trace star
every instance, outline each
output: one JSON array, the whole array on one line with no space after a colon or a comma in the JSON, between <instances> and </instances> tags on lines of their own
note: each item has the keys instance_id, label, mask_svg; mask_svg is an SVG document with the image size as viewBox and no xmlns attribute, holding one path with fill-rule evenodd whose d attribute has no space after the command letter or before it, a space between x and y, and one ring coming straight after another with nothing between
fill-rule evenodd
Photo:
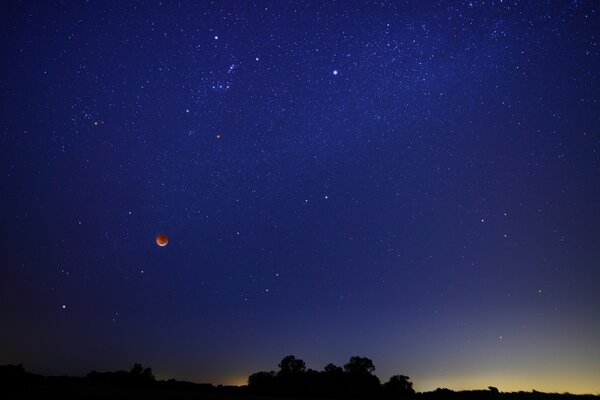
<instances>
[{"instance_id":1,"label":"star","mask_svg":"<svg viewBox=\"0 0 600 400\"><path fill-rule=\"evenodd\" d=\"M86 343L105 342L107 332L123 339L123 348L139 347L130 327L145 333L172 326L165 347L141 346L156 371L168 370L171 354L182 361L175 379L194 377L227 384L229 374L258 372L263 359L275 360L289 352L321 362L305 366L316 368L363 351L375 360L382 378L398 373L416 374L415 388L464 384L439 375L439 362L461 366L473 385L497 384L520 391L502 375L481 377L480 370L503 358L504 346L537 340L526 354L514 353L514 375L531 387L600 391L585 369L600 368L600 361L581 359L578 347L594 348L593 338L577 334L577 327L596 323L594 279L600 243L594 237L600 187L594 186L600 149L593 133L599 75L591 72L572 80L573 72L589 71L596 55L597 31L592 18L600 9L594 2L548 2L545 7L514 6L513 2L468 0L440 8L426 2L415 8L387 1L377 9L362 3L322 6L316 2L264 7L225 2L213 7L199 2L159 2L127 7L127 27L115 18L96 25L92 16L111 13L101 4L47 11L27 4L9 12L4 34L12 38L3 91L6 95L1 153L5 188L0 217L7 227L5 252L15 279L0 281L3 305L13 311L4 318L2 337L14 354L27 353L32 341L58 344L56 354L68 353L73 344L60 338L68 327L75 338L89 337L88 327L99 322ZM581 361L572 382L543 385L544 365L535 364L558 346ZM84 371L101 367L85 360L29 359L25 363L53 363L51 373L69 369ZM121 368L119 354L100 354L104 346L92 346L88 358ZM349 340L329 340L322 353L309 346L314 337L337 338L341 329L355 328ZM200 348L212 364L207 374L184 349ZM406 312L400 340L415 347L406 352L398 345L398 306ZM164 230L180 239L160 251L155 238ZM239 353L240 336L259 338L253 351ZM218 336L206 325L235 333ZM285 335L270 335L275 326L284 326ZM35 311L41 318L23 318L36 303ZM551 328L567 319L558 337ZM115 68L98 68L110 56ZM474 294L486 311L471 305ZM561 107L561 99L572 99L570 107ZM24 252L34 242L37 251Z\"/></svg>"}]
</instances>

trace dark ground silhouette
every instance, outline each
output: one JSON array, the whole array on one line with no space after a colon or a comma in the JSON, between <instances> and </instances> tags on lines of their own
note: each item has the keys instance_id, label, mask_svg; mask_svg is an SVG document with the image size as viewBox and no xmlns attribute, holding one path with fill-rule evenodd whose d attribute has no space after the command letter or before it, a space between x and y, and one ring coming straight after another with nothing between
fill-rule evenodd
<instances>
[{"instance_id":1,"label":"dark ground silhouette","mask_svg":"<svg viewBox=\"0 0 600 400\"><path fill-rule=\"evenodd\" d=\"M490 387L486 390L454 391L447 389L438 389L428 392L415 392L409 376L397 374L382 384L374 372L376 367L369 358L354 356L342 367L331 364L326 365L322 371L307 369L304 361L291 355L282 358L278 371L260 371L248 376L248 384L244 386L227 386L195 383L173 380L156 380L151 369L136 363L129 371L100 372L92 371L84 377L56 376L44 376L27 372L22 365L10 365L0 366L0 399L40 399L51 398L74 399L226 399L265 400L279 398L308 399L329 398L429 400L599 400L599 395L581 395L533 392L500 392L496 387Z\"/></svg>"}]
</instances>

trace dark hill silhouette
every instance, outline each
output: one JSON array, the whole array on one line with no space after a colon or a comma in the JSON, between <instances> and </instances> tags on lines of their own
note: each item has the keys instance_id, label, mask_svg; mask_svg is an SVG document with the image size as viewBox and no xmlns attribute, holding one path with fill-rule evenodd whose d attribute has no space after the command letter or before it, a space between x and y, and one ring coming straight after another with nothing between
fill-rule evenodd
<instances>
[{"instance_id":1,"label":"dark hill silhouette","mask_svg":"<svg viewBox=\"0 0 600 400\"><path fill-rule=\"evenodd\" d=\"M261 371L250 375L246 386L227 386L186 382L172 379L156 381L151 369L136 363L129 371L100 372L92 371L84 377L54 376L44 376L27 372L22 365L0 365L0 399L43 399L47 398L92 399L216 399L266 400L285 397L301 400L305 398L329 398L430 400L600 400L600 396L547 393L534 391L505 393L492 386L487 390L453 391L449 389L438 389L428 392L415 393L409 377L405 375L395 375L381 385L379 378L374 375L375 367L372 361L365 357L354 356L342 367L331 364L326 365L322 371L307 369L304 361L290 354L283 358L277 371Z\"/></svg>"}]
</instances>

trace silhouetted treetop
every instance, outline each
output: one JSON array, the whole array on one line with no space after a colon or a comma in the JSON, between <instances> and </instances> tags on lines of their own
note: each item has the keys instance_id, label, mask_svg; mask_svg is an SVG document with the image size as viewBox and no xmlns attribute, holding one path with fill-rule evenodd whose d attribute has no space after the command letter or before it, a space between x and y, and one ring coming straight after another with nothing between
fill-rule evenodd
<instances>
[{"instance_id":1,"label":"silhouetted treetop","mask_svg":"<svg viewBox=\"0 0 600 400\"><path fill-rule=\"evenodd\" d=\"M285 376L298 375L306 372L306 366L304 360L298 359L292 355L288 355L282 359L279 365L280 370L278 374L281 376Z\"/></svg>"},{"instance_id":2,"label":"silhouetted treetop","mask_svg":"<svg viewBox=\"0 0 600 400\"><path fill-rule=\"evenodd\" d=\"M248 378L248 386L254 388L263 389L268 387L272 385L276 377L275 371L271 371L267 372L265 371L261 371L251 374Z\"/></svg>"},{"instance_id":3,"label":"silhouetted treetop","mask_svg":"<svg viewBox=\"0 0 600 400\"><path fill-rule=\"evenodd\" d=\"M141 376L143 369L142 365L136 362L130 370L130 374L134 376Z\"/></svg>"},{"instance_id":4,"label":"silhouetted treetop","mask_svg":"<svg viewBox=\"0 0 600 400\"><path fill-rule=\"evenodd\" d=\"M350 358L348 363L344 365L344 369L348 374L353 375L372 375L375 370L375 367L371 359L364 357L354 356Z\"/></svg>"},{"instance_id":5,"label":"silhouetted treetop","mask_svg":"<svg viewBox=\"0 0 600 400\"><path fill-rule=\"evenodd\" d=\"M324 367L324 371L326 374L337 375L342 375L344 372L343 368L335 365L331 363L329 363Z\"/></svg>"},{"instance_id":6,"label":"silhouetted treetop","mask_svg":"<svg viewBox=\"0 0 600 400\"><path fill-rule=\"evenodd\" d=\"M282 359L279 365L280 370L276 375L273 371L267 372L258 372L248 376L248 391L259 394L309 396L334 396L353 397L369 395L379 396L384 394L379 379L373 373L376 367L369 358L353 356L343 368L330 363L326 365L323 371L307 369L304 361L291 354ZM404 382L404 386L398 384L397 387L412 386Z\"/></svg>"},{"instance_id":7,"label":"silhouetted treetop","mask_svg":"<svg viewBox=\"0 0 600 400\"><path fill-rule=\"evenodd\" d=\"M412 396L415 392L413 388L413 384L408 376L402 375L395 375L390 377L389 381L384 384L385 391L389 394L404 396Z\"/></svg>"},{"instance_id":8,"label":"silhouetted treetop","mask_svg":"<svg viewBox=\"0 0 600 400\"><path fill-rule=\"evenodd\" d=\"M143 368L142 364L137 363L136 362L130 370L130 373L133 378L139 380L152 381L156 380L152 372L152 369L148 367L149 368Z\"/></svg>"}]
</instances>

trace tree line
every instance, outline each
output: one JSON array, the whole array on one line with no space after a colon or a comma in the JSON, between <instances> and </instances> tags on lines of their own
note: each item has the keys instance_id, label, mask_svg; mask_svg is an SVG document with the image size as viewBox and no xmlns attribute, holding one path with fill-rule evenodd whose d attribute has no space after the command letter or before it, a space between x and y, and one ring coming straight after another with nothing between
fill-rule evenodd
<instances>
[{"instance_id":1,"label":"tree line","mask_svg":"<svg viewBox=\"0 0 600 400\"><path fill-rule=\"evenodd\" d=\"M415 395L412 383L407 375L395 375L382 385L380 379L374 374L375 368L373 361L369 358L356 356L351 357L348 362L341 367L331 363L325 366L322 371L307 369L304 361L292 355L288 355L281 360L278 371L261 371L248 376L248 391L258 394L281 395L324 396L363 397L368 396L379 396L409 399Z\"/></svg>"},{"instance_id":2,"label":"tree line","mask_svg":"<svg viewBox=\"0 0 600 400\"><path fill-rule=\"evenodd\" d=\"M281 360L278 371L262 371L251 374L246 386L215 386L209 383L202 384L173 380L156 380L150 368L145 368L140 364L136 364L128 371L99 372L93 371L83 377L63 376L44 376L26 371L22 365L0 365L0 399L11 393L26 394L31 398L62 396L66 393L77 393L78 398L100 398L99 393L104 393L106 398L128 398L137 393L139 397L148 399L179 398L212 398L213 394L224 394L233 399L256 399L256 395L264 395L273 399L289 397L318 398L345 398L419 400L600 400L600 395L581 395L549 393L543 393L534 390L530 392L501 392L496 388L491 386L486 390L455 391L448 389L438 389L427 392L415 392L409 377L404 375L394 375L383 385L374 373L375 367L370 358L354 356L343 366L327 364L322 371L307 369L304 361L290 354Z\"/></svg>"}]
</instances>

